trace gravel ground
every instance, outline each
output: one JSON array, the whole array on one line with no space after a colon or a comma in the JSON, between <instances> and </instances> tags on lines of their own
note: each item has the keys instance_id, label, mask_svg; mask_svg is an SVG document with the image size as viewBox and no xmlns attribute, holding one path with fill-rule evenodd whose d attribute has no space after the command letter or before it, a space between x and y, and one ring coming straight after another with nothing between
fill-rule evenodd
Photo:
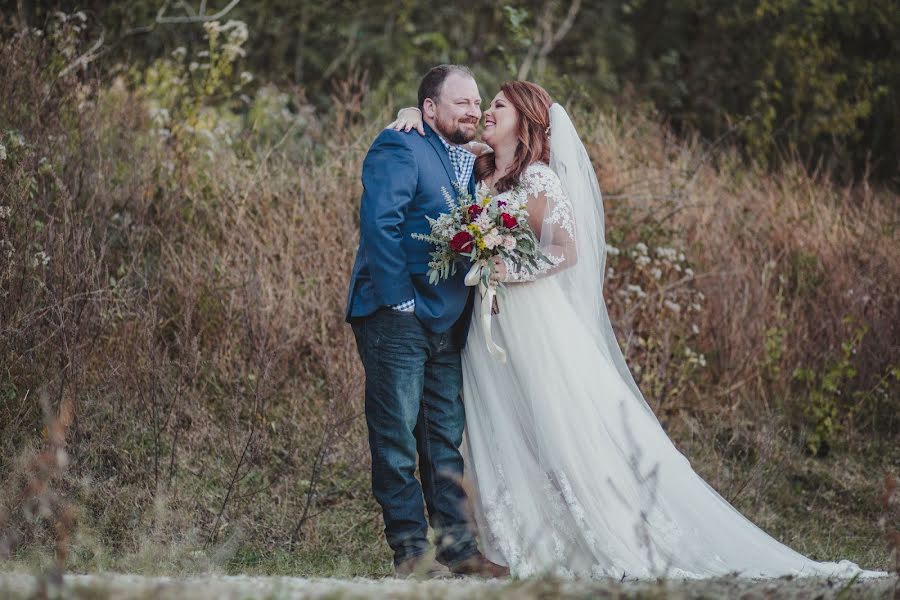
<instances>
[{"instance_id":1,"label":"gravel ground","mask_svg":"<svg viewBox=\"0 0 900 600\"><path fill-rule=\"evenodd\" d=\"M36 597L97 599L112 598L232 599L267 598L277 599L424 598L454 599L475 598L515 599L586 598L706 599L737 598L744 600L782 598L816 600L836 598L880 598L900 600L900 579L895 577L853 582L805 578L753 581L731 578L697 581L646 582L529 580L502 582L471 579L446 579L421 582L395 579L310 579L290 577L214 576L183 578L155 577L115 574L89 575L66 575L61 584L26 574L0 574L0 598L13 600Z\"/></svg>"}]
</instances>

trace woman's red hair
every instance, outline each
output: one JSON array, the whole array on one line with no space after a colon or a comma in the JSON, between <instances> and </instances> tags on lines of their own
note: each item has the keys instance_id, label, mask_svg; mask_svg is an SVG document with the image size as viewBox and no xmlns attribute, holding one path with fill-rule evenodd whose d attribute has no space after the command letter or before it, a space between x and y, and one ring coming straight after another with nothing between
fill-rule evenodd
<instances>
[{"instance_id":1,"label":"woman's red hair","mask_svg":"<svg viewBox=\"0 0 900 600\"><path fill-rule=\"evenodd\" d=\"M546 90L537 84L524 81L513 81L502 84L501 90L507 99L517 112L519 117L517 132L518 143L513 164L509 172L496 183L497 192L504 192L516 186L522 174L529 165L535 162L549 163L549 109L552 104L552 99ZM475 162L475 176L478 182L493 174L496 168L494 153L490 152L481 155Z\"/></svg>"}]
</instances>

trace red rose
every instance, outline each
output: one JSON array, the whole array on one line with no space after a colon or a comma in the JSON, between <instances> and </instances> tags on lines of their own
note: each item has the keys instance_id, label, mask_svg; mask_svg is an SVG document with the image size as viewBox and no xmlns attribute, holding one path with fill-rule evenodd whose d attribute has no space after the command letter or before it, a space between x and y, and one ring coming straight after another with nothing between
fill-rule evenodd
<instances>
[{"instance_id":1,"label":"red rose","mask_svg":"<svg viewBox=\"0 0 900 600\"><path fill-rule=\"evenodd\" d=\"M469 232L463 231L456 234L452 239L450 243L450 246L452 250L458 253L462 253L471 251L473 244L473 237Z\"/></svg>"},{"instance_id":2,"label":"red rose","mask_svg":"<svg viewBox=\"0 0 900 600\"><path fill-rule=\"evenodd\" d=\"M503 226L509 229L515 228L519 224L516 218L509 214L504 212L500 214Z\"/></svg>"},{"instance_id":3,"label":"red rose","mask_svg":"<svg viewBox=\"0 0 900 600\"><path fill-rule=\"evenodd\" d=\"M482 207L476 204L473 204L468 207L468 214L470 221L475 219L482 213L483 209Z\"/></svg>"}]
</instances>

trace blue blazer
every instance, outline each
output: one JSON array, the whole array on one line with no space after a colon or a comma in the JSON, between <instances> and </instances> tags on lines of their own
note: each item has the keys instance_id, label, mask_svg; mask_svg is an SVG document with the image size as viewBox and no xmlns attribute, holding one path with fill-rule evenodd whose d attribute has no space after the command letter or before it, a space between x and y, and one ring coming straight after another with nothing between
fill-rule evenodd
<instances>
[{"instance_id":1,"label":"blue blazer","mask_svg":"<svg viewBox=\"0 0 900 600\"><path fill-rule=\"evenodd\" d=\"M433 244L411 238L412 233L431 233L427 217L435 218L448 210L441 188L446 188L453 199L457 194L454 184L456 177L446 149L436 133L426 124L426 136L384 129L375 140L364 159L362 174L363 191L360 208L360 241L350 281L346 313L346 320L370 315L380 308L415 299L415 314L428 330L438 333L446 331L462 316L466 326L471 315L471 289L464 284L465 268L460 268L454 276L435 285L429 283L427 273ZM468 192L475 197L474 174L468 183Z\"/></svg>"}]
</instances>

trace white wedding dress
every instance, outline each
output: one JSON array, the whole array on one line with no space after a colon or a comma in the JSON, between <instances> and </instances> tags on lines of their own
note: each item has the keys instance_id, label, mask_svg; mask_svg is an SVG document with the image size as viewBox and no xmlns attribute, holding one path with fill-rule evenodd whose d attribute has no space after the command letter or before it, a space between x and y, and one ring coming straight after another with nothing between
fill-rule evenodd
<instances>
[{"instance_id":1,"label":"white wedding dress","mask_svg":"<svg viewBox=\"0 0 900 600\"><path fill-rule=\"evenodd\" d=\"M540 236L542 249L554 262L534 277L511 278L492 325L493 340L508 352L505 364L489 355L483 319L474 317L462 356L466 415L466 470L475 492L472 499L483 550L489 559L509 567L515 577L552 572L564 576L655 578L659 576L694 578L736 573L746 577L775 577L784 575L883 576L887 573L867 571L850 562L815 562L783 545L745 518L694 472L689 463L668 438L631 377L612 332L602 295L605 251L601 200L594 172L566 112L558 104L551 108L551 165L532 164L516 189L496 196L493 201L546 206Z\"/></svg>"}]
</instances>

